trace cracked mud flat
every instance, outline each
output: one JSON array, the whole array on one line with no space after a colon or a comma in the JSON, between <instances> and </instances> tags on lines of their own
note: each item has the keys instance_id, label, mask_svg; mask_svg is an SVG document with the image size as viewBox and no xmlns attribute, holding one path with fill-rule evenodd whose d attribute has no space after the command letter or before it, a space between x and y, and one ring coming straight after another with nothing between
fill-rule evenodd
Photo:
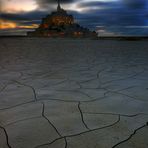
<instances>
[{"instance_id":1,"label":"cracked mud flat","mask_svg":"<svg viewBox=\"0 0 148 148\"><path fill-rule=\"evenodd\" d=\"M0 47L0 148L148 148L148 124L148 59L148 45L147 41L115 41L103 40L99 41L87 40L50 40L46 38L42 39L32 38L1 38Z\"/></svg>"}]
</instances>

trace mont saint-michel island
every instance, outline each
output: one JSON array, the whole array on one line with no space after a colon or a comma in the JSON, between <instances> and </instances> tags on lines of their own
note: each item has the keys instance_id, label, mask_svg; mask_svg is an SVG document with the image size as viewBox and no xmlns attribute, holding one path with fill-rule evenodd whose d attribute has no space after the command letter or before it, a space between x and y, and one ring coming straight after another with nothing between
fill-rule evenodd
<instances>
[{"instance_id":1,"label":"mont saint-michel island","mask_svg":"<svg viewBox=\"0 0 148 148\"><path fill-rule=\"evenodd\" d=\"M42 19L41 23L38 28L31 32L27 32L27 36L36 37L64 37L87 38L97 38L97 33L95 31L91 31L87 28L81 26L77 23L75 23L74 17L71 15L67 13L67 11L62 8L61 9L60 0L56 1L58 2L57 10L48 15L44 18Z\"/></svg>"},{"instance_id":2,"label":"mont saint-michel island","mask_svg":"<svg viewBox=\"0 0 148 148\"><path fill-rule=\"evenodd\" d=\"M0 148L148 148L148 63L148 41L139 37L140 36L148 35L148 25L147 16L147 9L146 14L142 19L142 13L144 14L143 2L148 0L63 0L59 1L55 0L0 0L0 8L4 7L0 17ZM96 30L98 37L94 39L97 34L90 30ZM127 38L131 35L137 39ZM120 39L116 34L122 35ZM129 35L122 39L125 34ZM138 38L134 33L139 35ZM128 9L125 5L128 5Z\"/></svg>"}]
</instances>

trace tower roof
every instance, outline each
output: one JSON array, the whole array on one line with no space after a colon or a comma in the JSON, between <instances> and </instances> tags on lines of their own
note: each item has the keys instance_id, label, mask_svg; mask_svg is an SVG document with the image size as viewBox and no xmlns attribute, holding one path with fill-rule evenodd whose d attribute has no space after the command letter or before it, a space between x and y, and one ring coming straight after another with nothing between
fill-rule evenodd
<instances>
[{"instance_id":1,"label":"tower roof","mask_svg":"<svg viewBox=\"0 0 148 148\"><path fill-rule=\"evenodd\" d=\"M60 1L61 0L57 0L58 4L57 9L57 11L60 11L61 10Z\"/></svg>"}]
</instances>

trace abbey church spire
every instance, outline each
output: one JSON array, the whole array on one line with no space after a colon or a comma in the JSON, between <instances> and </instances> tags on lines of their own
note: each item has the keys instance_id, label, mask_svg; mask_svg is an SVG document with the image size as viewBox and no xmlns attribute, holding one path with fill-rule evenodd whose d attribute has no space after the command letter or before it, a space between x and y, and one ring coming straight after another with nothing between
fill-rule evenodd
<instances>
[{"instance_id":1,"label":"abbey church spire","mask_svg":"<svg viewBox=\"0 0 148 148\"><path fill-rule=\"evenodd\" d=\"M60 11L61 10L60 1L61 0L57 0L58 2L57 11Z\"/></svg>"}]
</instances>

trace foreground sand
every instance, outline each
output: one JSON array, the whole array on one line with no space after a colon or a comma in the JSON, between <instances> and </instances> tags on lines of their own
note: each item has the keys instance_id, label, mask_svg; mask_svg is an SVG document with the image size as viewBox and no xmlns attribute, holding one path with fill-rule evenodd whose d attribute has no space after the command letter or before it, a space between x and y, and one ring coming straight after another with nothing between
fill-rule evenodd
<instances>
[{"instance_id":1,"label":"foreground sand","mask_svg":"<svg viewBox=\"0 0 148 148\"><path fill-rule=\"evenodd\" d=\"M32 38L2 38L0 44L0 148L148 148L148 127L146 124L148 121L148 45L147 41L113 41L69 40L50 40L46 38L42 39Z\"/></svg>"}]
</instances>

